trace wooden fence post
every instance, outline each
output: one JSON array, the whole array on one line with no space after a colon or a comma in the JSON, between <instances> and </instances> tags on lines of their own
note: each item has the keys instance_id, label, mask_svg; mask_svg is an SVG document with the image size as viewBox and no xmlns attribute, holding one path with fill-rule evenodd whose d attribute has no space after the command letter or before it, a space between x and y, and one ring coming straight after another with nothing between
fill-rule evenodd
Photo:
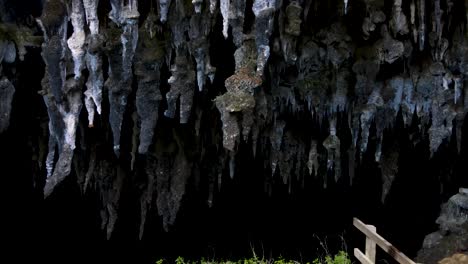
<instances>
[{"instance_id":1,"label":"wooden fence post","mask_svg":"<svg viewBox=\"0 0 468 264\"><path fill-rule=\"evenodd\" d=\"M355 257L362 263L367 264L374 264L376 257L376 244L384 251L394 258L398 263L403 264L417 264L410 259L382 237L376 232L376 228L373 226L364 224L363 222L356 218L353 218L353 225L359 230L366 236L366 247L365 254L360 251L359 249L355 248L354 253Z\"/></svg>"},{"instance_id":2,"label":"wooden fence post","mask_svg":"<svg viewBox=\"0 0 468 264\"><path fill-rule=\"evenodd\" d=\"M370 238L366 236L366 241L365 248L366 246L365 253L365 254L372 263L375 263L376 259L376 242L374 241ZM367 225L367 228L372 231L375 232L376 232L376 227L371 225Z\"/></svg>"}]
</instances>

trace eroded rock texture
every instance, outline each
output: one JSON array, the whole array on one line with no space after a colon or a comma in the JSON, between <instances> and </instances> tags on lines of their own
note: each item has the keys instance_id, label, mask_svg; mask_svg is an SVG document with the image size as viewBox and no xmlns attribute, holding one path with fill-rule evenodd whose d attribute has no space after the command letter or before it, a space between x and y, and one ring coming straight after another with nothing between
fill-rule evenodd
<instances>
[{"instance_id":1,"label":"eroded rock texture","mask_svg":"<svg viewBox=\"0 0 468 264\"><path fill-rule=\"evenodd\" d=\"M423 247L418 253L417 260L424 263L439 263L443 258L450 257L454 254L459 253L468 254L468 189L460 189L460 193L453 196L442 206L441 215L437 218L436 222L439 226L439 230L426 236L424 240Z\"/></svg>"},{"instance_id":2,"label":"eroded rock texture","mask_svg":"<svg viewBox=\"0 0 468 264\"><path fill-rule=\"evenodd\" d=\"M413 144L427 139L431 155L437 152L440 146L453 138L461 150L462 126L468 107L468 12L468 2L461 0L328 1L220 0L171 1L167 0L45 0L37 25L8 25L10 17L3 11L0 29L0 59L9 73L15 60L23 60L29 46L40 45L45 69L41 92L48 114L47 156L39 146L46 182L44 192L46 197L71 173L75 175L83 192L96 191L100 196L102 226L110 237L117 221L122 187L126 184L137 184L140 195L140 237L143 236L147 214L153 209L157 211L166 230L175 222L190 177L204 177L208 187L207 202L211 206L215 199L216 187L220 190L224 173L235 178L240 145L248 145L254 156L262 158L265 171L265 191L270 193L269 181L277 175L291 191L311 175L321 179L324 189L329 185L328 174L336 181L344 179L352 185L356 168L369 150L380 167L382 178L382 202L386 199L398 171L400 145L395 138L387 139L385 135L392 132L400 115L404 127L414 126ZM15 89L5 74L0 80L0 133L7 129ZM218 56L232 60L219 62ZM162 118L166 121L164 127L159 127Z\"/></svg>"}]
</instances>

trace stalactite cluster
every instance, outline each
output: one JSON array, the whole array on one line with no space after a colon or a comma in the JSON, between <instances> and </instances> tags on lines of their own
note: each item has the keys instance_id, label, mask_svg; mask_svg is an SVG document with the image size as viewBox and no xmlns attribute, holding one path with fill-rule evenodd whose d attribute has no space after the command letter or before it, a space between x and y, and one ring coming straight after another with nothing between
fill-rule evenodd
<instances>
[{"instance_id":1,"label":"stalactite cluster","mask_svg":"<svg viewBox=\"0 0 468 264\"><path fill-rule=\"evenodd\" d=\"M48 137L47 154L40 162L44 164L46 179L44 193L46 197L73 171L84 192L92 189L100 194L102 226L110 237L118 217L120 195L123 184L137 182L140 192L141 238L148 213L153 208L161 216L166 230L174 224L189 178L203 171L209 185L207 199L209 205L213 204L216 186L221 189L224 172L235 178L239 147L246 143L255 157L263 160L265 171L273 177L278 174L291 192L294 184L311 175L323 177L323 188L328 186L327 174L339 181L344 174L352 185L355 171L371 141L375 141L374 158L381 166L384 200L398 171L399 147L397 142L386 142L385 131L392 130L400 112L405 126L418 125L418 138L428 138L431 155L437 152L440 145L454 134L460 149L462 123L468 110L468 2L456 0L331 1L219 0L155 0L45 0L41 16L36 18L37 25L28 27L9 24L4 19L0 29L0 59L6 67L15 61L24 59L27 46L41 46L45 72L40 93L47 108L48 120ZM0 79L0 133L7 129L15 89L6 76ZM291 126L291 120L311 122L317 131L308 132ZM230 62L214 63L219 55L232 50L234 70L227 69ZM173 119L172 128L158 128L160 118ZM97 133L102 137L100 141L91 138ZM132 176L144 174L136 180L129 181ZM271 192L267 180L265 191Z\"/></svg>"}]
</instances>

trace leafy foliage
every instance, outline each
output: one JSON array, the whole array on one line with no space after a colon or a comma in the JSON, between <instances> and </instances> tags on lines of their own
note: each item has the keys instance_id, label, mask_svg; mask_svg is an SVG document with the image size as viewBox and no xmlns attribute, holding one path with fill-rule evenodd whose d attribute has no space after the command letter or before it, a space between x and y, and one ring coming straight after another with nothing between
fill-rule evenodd
<instances>
[{"instance_id":1,"label":"leafy foliage","mask_svg":"<svg viewBox=\"0 0 468 264\"><path fill-rule=\"evenodd\" d=\"M327 255L323 260L317 259L316 258L313 262L313 264L351 264L351 260L348 255L345 251L339 251L336 255L332 257L333 256Z\"/></svg>"}]
</instances>

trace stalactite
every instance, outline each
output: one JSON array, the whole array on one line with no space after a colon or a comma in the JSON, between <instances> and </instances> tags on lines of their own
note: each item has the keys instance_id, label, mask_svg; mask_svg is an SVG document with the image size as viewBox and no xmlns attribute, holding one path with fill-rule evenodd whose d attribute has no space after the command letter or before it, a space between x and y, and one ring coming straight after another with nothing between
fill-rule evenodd
<instances>
[{"instance_id":1,"label":"stalactite","mask_svg":"<svg viewBox=\"0 0 468 264\"><path fill-rule=\"evenodd\" d=\"M236 165L235 156L235 152L232 152L232 150L229 154L229 175L231 179L233 179L235 175Z\"/></svg>"},{"instance_id":2,"label":"stalactite","mask_svg":"<svg viewBox=\"0 0 468 264\"><path fill-rule=\"evenodd\" d=\"M425 23L425 0L419 0L418 10L419 24L419 28L418 32L419 38L418 37L419 43L419 49L420 51L424 50L425 44L425 36L426 32Z\"/></svg>"},{"instance_id":3,"label":"stalactite","mask_svg":"<svg viewBox=\"0 0 468 264\"><path fill-rule=\"evenodd\" d=\"M156 15L151 11L140 30L138 46L136 50L135 74L138 80L138 88L136 94L136 106L141 125L138 151L141 155L146 153L153 139L154 130L158 119L159 109L159 103L163 99L159 88L160 80L160 69L164 62L166 45L164 39L157 34Z\"/></svg>"},{"instance_id":4,"label":"stalactite","mask_svg":"<svg viewBox=\"0 0 468 264\"><path fill-rule=\"evenodd\" d=\"M236 73L225 80L225 85L228 92L215 98L216 106L221 114L221 119L223 123L223 146L230 151L234 151L237 145L240 141L241 129L244 129L244 139L248 137L250 129L253 124L253 112L255 105L255 100L253 95L254 89L260 86L263 81L255 74L255 66L252 62L256 55L252 39L246 39L241 47L237 49L235 53ZM241 120L239 120L239 113L243 115ZM238 123L242 121L242 126Z\"/></svg>"},{"instance_id":5,"label":"stalactite","mask_svg":"<svg viewBox=\"0 0 468 264\"><path fill-rule=\"evenodd\" d=\"M165 22L167 21L167 18L170 6L171 6L171 0L158 0L159 5L160 17L160 21L164 23Z\"/></svg>"},{"instance_id":6,"label":"stalactite","mask_svg":"<svg viewBox=\"0 0 468 264\"><path fill-rule=\"evenodd\" d=\"M284 29L280 31L281 37L281 46L285 61L289 63L295 63L297 59L297 54L296 50L297 42L297 38L300 37L301 31L301 27L302 19L301 21L302 7L296 1L292 1L286 8L285 13L280 19L280 24L283 24Z\"/></svg>"},{"instance_id":7,"label":"stalactite","mask_svg":"<svg viewBox=\"0 0 468 264\"><path fill-rule=\"evenodd\" d=\"M239 142L240 134L240 130L237 118L231 114L227 111L225 106L221 99L218 99L217 104L218 109L221 109L220 114L221 112L221 120L223 124L222 126L223 132L223 147L230 151L234 151L236 147ZM227 97L222 97L225 98Z\"/></svg>"},{"instance_id":8,"label":"stalactite","mask_svg":"<svg viewBox=\"0 0 468 264\"><path fill-rule=\"evenodd\" d=\"M97 166L94 177L96 182L96 187L100 193L101 206L100 210L101 222L101 229L105 230L107 239L110 239L114 230L118 217L118 213L119 205L123 183L125 176L126 176L124 170L120 166L114 167L110 161L105 160L101 160Z\"/></svg>"},{"instance_id":9,"label":"stalactite","mask_svg":"<svg viewBox=\"0 0 468 264\"><path fill-rule=\"evenodd\" d=\"M386 18L386 17L385 13L378 8L372 5L367 8L369 13L367 17L365 18L364 19L362 27L363 35L364 33L363 38L367 40L368 38L369 40L370 35L378 29L378 24L385 22Z\"/></svg>"},{"instance_id":10,"label":"stalactite","mask_svg":"<svg viewBox=\"0 0 468 264\"><path fill-rule=\"evenodd\" d=\"M410 18L412 31L413 41L414 43L418 43L418 30L416 24L416 9L415 0L412 0L411 4L410 5Z\"/></svg>"},{"instance_id":11,"label":"stalactite","mask_svg":"<svg viewBox=\"0 0 468 264\"><path fill-rule=\"evenodd\" d=\"M243 37L244 22L246 5L246 0L234 0L229 6L229 17L228 21L230 26L231 26L234 43L238 48L242 45Z\"/></svg>"},{"instance_id":12,"label":"stalactite","mask_svg":"<svg viewBox=\"0 0 468 264\"><path fill-rule=\"evenodd\" d=\"M230 1L231 0L220 0L220 6L221 14L223 18L223 28L222 32L224 37L227 38L228 38L229 19Z\"/></svg>"},{"instance_id":13,"label":"stalactite","mask_svg":"<svg viewBox=\"0 0 468 264\"><path fill-rule=\"evenodd\" d=\"M85 12L82 0L72 0L72 12L70 16L73 28L73 32L72 36L68 39L67 43L73 57L74 65L74 74L77 79L81 77L81 72L84 67L84 62L85 48L84 48L86 36L84 29L85 23Z\"/></svg>"},{"instance_id":14,"label":"stalactite","mask_svg":"<svg viewBox=\"0 0 468 264\"><path fill-rule=\"evenodd\" d=\"M145 169L146 177L146 184L141 194L140 199L140 219L139 234L139 238L142 239L144 232L147 215L153 206L155 202L156 184L157 180L156 167L157 161L155 157L150 155L147 155L146 165Z\"/></svg>"},{"instance_id":15,"label":"stalactite","mask_svg":"<svg viewBox=\"0 0 468 264\"><path fill-rule=\"evenodd\" d=\"M67 32L67 20L66 7L61 1L55 0L49 0L44 7L45 11L39 20L44 32L45 43L43 45L43 57L46 64L46 75L43 81L43 96L47 106L50 120L49 126L51 137L49 141L49 152L46 163L48 170L48 175L44 191L45 196L49 195L58 183L59 183L70 173L73 154L75 147L75 136L82 104L81 101L81 88L84 81L81 74L82 64L82 59L78 56L74 56L71 70L67 68L66 62L71 60L72 55L82 54L81 50L82 36L77 39L71 38L69 44L76 52L69 50L66 42ZM84 12L77 1L75 8L72 11L74 22L74 29L78 32L82 29ZM58 146L59 154L60 155L52 173L55 153L54 147ZM67 75L67 71L75 73L70 79Z\"/></svg>"},{"instance_id":16,"label":"stalactite","mask_svg":"<svg viewBox=\"0 0 468 264\"><path fill-rule=\"evenodd\" d=\"M187 123L190 118L195 87L195 79L196 79L192 60L189 60L187 49L181 47L176 50L176 54L175 63L170 70L172 74L168 81L171 87L170 91L166 95L168 105L168 109L164 113L165 117L173 118L175 117L177 105L177 101L180 100L180 110L179 115L181 124Z\"/></svg>"},{"instance_id":17,"label":"stalactite","mask_svg":"<svg viewBox=\"0 0 468 264\"><path fill-rule=\"evenodd\" d=\"M0 80L0 127L0 134L7 130L9 126L12 107L13 98L15 93L15 88L11 82L3 75ZM0 62L13 63L16 59L16 50L15 45L13 42L6 40L2 40L0 46Z\"/></svg>"},{"instance_id":18,"label":"stalactite","mask_svg":"<svg viewBox=\"0 0 468 264\"><path fill-rule=\"evenodd\" d=\"M389 193L394 180L398 172L399 152L399 147L397 142L392 142L388 150L385 150L382 156L381 165L382 185L382 189L381 202L384 203L386 198Z\"/></svg>"},{"instance_id":19,"label":"stalactite","mask_svg":"<svg viewBox=\"0 0 468 264\"><path fill-rule=\"evenodd\" d=\"M6 77L2 77L0 81L0 96L1 100L0 109L0 133L6 131L9 126L10 121L10 117L12 105L13 96L15 92L15 88L11 83Z\"/></svg>"},{"instance_id":20,"label":"stalactite","mask_svg":"<svg viewBox=\"0 0 468 264\"><path fill-rule=\"evenodd\" d=\"M103 72L102 67L102 45L104 41L101 36L97 34L88 35L87 40L87 47L88 47L86 55L86 65L89 70L89 74L88 79L86 83L87 89L84 93L85 97L85 104L88 114L88 124L90 128L94 126L95 111L95 107L98 114L102 114L102 88L104 84Z\"/></svg>"},{"instance_id":21,"label":"stalactite","mask_svg":"<svg viewBox=\"0 0 468 264\"><path fill-rule=\"evenodd\" d=\"M209 0L210 6L209 4L209 9L211 14L214 14L216 10L218 0Z\"/></svg>"},{"instance_id":22,"label":"stalactite","mask_svg":"<svg viewBox=\"0 0 468 264\"><path fill-rule=\"evenodd\" d=\"M376 43L377 48L380 56L381 62L385 62L391 64L403 57L405 49L404 45L402 42L392 38L386 26L382 26L381 33L383 38L380 42Z\"/></svg>"},{"instance_id":23,"label":"stalactite","mask_svg":"<svg viewBox=\"0 0 468 264\"><path fill-rule=\"evenodd\" d=\"M402 97L403 99L401 107L403 115L403 120L405 125L407 126L411 124L412 122L413 115L416 109L416 105L413 98L414 88L413 84L410 79L406 78L404 79L403 88L403 93Z\"/></svg>"},{"instance_id":24,"label":"stalactite","mask_svg":"<svg viewBox=\"0 0 468 264\"><path fill-rule=\"evenodd\" d=\"M468 0L465 0L465 6L464 4L465 8L468 6ZM468 30L466 30L466 26L467 28L468 26L467 24L465 27L465 34L468 35ZM466 19L468 22L468 10L466 10Z\"/></svg>"},{"instance_id":25,"label":"stalactite","mask_svg":"<svg viewBox=\"0 0 468 264\"><path fill-rule=\"evenodd\" d=\"M442 12L440 4L440 0L434 0L434 24L433 31L435 34L436 43L440 44L439 43L442 37L442 26L443 28L442 19Z\"/></svg>"},{"instance_id":26,"label":"stalactite","mask_svg":"<svg viewBox=\"0 0 468 264\"><path fill-rule=\"evenodd\" d=\"M190 45L191 54L195 57L196 64L197 80L199 91L202 91L205 85L206 80L207 76L212 83L214 79L215 69L210 62L209 41L208 37L211 32L214 18L210 14L206 8L202 14L196 14L191 17L190 22L189 36L191 40Z\"/></svg>"},{"instance_id":27,"label":"stalactite","mask_svg":"<svg viewBox=\"0 0 468 264\"><path fill-rule=\"evenodd\" d=\"M462 78L461 78L458 76L454 78L454 104L457 104L460 99L460 98L462 94L463 87L463 83Z\"/></svg>"},{"instance_id":28,"label":"stalactite","mask_svg":"<svg viewBox=\"0 0 468 264\"><path fill-rule=\"evenodd\" d=\"M142 195L140 199L140 215L139 234L139 239L142 240L144 234L147 215L151 208L150 204L151 202L151 200L147 200L147 199L151 199L151 196L147 197L146 193L145 191L145 195Z\"/></svg>"},{"instance_id":29,"label":"stalactite","mask_svg":"<svg viewBox=\"0 0 468 264\"><path fill-rule=\"evenodd\" d=\"M15 43L9 40L2 40L0 44L0 62L12 63L15 62L16 58L16 50Z\"/></svg>"},{"instance_id":30,"label":"stalactite","mask_svg":"<svg viewBox=\"0 0 468 264\"><path fill-rule=\"evenodd\" d=\"M463 125L466 113L466 111L459 105L463 104L461 97L463 90L463 83L462 78L458 76L454 78L454 95L455 93L454 104L458 106L456 106L456 135L457 149L459 154L461 150L462 138L462 133Z\"/></svg>"},{"instance_id":31,"label":"stalactite","mask_svg":"<svg viewBox=\"0 0 468 264\"><path fill-rule=\"evenodd\" d=\"M308 161L307 165L309 170L309 174L315 173L314 174L316 177L318 174L318 170L319 164L318 160L317 143L314 139L313 141L312 139L309 152Z\"/></svg>"},{"instance_id":32,"label":"stalactite","mask_svg":"<svg viewBox=\"0 0 468 264\"><path fill-rule=\"evenodd\" d=\"M123 48L120 38L122 31L114 24L112 28L107 29L107 35L106 48L105 52L108 58L109 68L108 77L104 84L105 89L108 90L110 109L109 119L113 134L114 150L118 155L120 147L120 128L126 104L127 95L129 94L130 84L123 76L122 52Z\"/></svg>"},{"instance_id":33,"label":"stalactite","mask_svg":"<svg viewBox=\"0 0 468 264\"><path fill-rule=\"evenodd\" d=\"M459 154L460 154L462 146L462 139L463 125L466 113L460 108L457 109L456 122L456 132L455 130L456 136L456 140L457 150Z\"/></svg>"},{"instance_id":34,"label":"stalactite","mask_svg":"<svg viewBox=\"0 0 468 264\"><path fill-rule=\"evenodd\" d=\"M334 170L335 181L338 181L341 176L341 159L340 154L341 150L340 141L336 134L336 119L332 119L330 122L330 133L328 137L324 140L323 145L327 151L327 169L330 171ZM325 180L324 185L326 189L326 182Z\"/></svg>"},{"instance_id":35,"label":"stalactite","mask_svg":"<svg viewBox=\"0 0 468 264\"><path fill-rule=\"evenodd\" d=\"M382 83L377 83L372 93L369 97L367 104L362 111L360 116L361 130L361 143L360 148L361 154L367 151L369 134L369 130L377 110L377 108L383 106L383 100L381 96L381 89Z\"/></svg>"},{"instance_id":36,"label":"stalactite","mask_svg":"<svg viewBox=\"0 0 468 264\"><path fill-rule=\"evenodd\" d=\"M348 105L348 96L347 92L349 87L348 86L349 72L345 71L341 71L337 74L336 79L336 89L332 97L331 103L330 106L331 106L329 112L331 113L342 112L346 110Z\"/></svg>"},{"instance_id":37,"label":"stalactite","mask_svg":"<svg viewBox=\"0 0 468 264\"><path fill-rule=\"evenodd\" d=\"M44 192L46 196L69 174L73 163L82 192L97 191L101 200L102 225L109 238L117 222L120 196L129 166L115 164L131 156L130 167L133 175L142 171L140 166L145 166L145 179L137 178L140 201L140 239L144 234L147 216L156 206L166 231L174 224L189 176L194 173L198 185L207 182L206 199L211 208L223 184L223 177L234 176L240 169L245 142L256 159L261 159L266 172L279 175L290 192L307 184L303 175L312 174L323 179L324 188L331 185L327 180L330 171L337 182L347 166L351 185L355 179L356 162L367 162L362 158L369 145L375 146L374 156L382 171L382 203L386 198L398 171L399 147L393 136L388 138L384 131L393 132L400 112L405 129L420 125L411 136L413 143L429 141L431 155L451 136L454 124L458 151L462 148L462 127L468 108L466 18L454 11L459 2L414 0L407 4L400 0L393 0L390 7L383 1L364 1L365 6L348 1L331 1L325 5L299 1L254 0L251 12L247 0L201 0L183 1L157 0L157 8L141 12L147 16L140 27L137 0L70 0L67 5L61 0L46 0L38 24L44 36L38 37L35 27L0 23L0 60L2 64L0 83L0 133L7 129L17 82L16 61L24 59L26 53L41 44L45 70L40 93L47 109L49 137L41 138L38 161L47 176ZM120 159L106 157L108 145L94 142L95 135L107 139L112 132L114 152L119 156L121 137L129 136L121 142L131 142L130 151ZM93 132L83 126L76 137L82 104L82 89L86 82L84 94L89 127L96 127ZM236 52L224 56L218 37L228 38L229 27ZM163 115L169 118L177 118L180 124L164 122L158 125L161 105L167 105ZM276 178L267 176L264 182L265 192L271 195ZM95 122L96 113L109 113L109 122ZM126 109L135 86L135 108ZM109 3L112 9L108 20L101 16ZM219 17L222 17L222 32L214 31ZM168 91L165 81L166 65L170 75ZM109 109L103 109L106 103L102 96L108 92ZM133 111L132 120L124 120L126 111ZM296 128L304 120L314 120L307 126ZM234 74L230 68L231 54L235 61ZM190 135L179 136L180 126ZM219 117L223 125L213 122L212 117ZM201 172L206 169L208 173L206 182ZM220 113L208 113L215 106ZM82 147L74 154L75 144ZM328 16L327 22L316 20ZM342 158L350 163L342 166ZM370 132L375 124L375 136Z\"/></svg>"},{"instance_id":38,"label":"stalactite","mask_svg":"<svg viewBox=\"0 0 468 264\"><path fill-rule=\"evenodd\" d=\"M376 148L374 156L374 158L376 162L380 163L382 154L382 149L383 139L382 135L379 135L377 139Z\"/></svg>"},{"instance_id":39,"label":"stalactite","mask_svg":"<svg viewBox=\"0 0 468 264\"><path fill-rule=\"evenodd\" d=\"M390 27L392 30L394 38L397 34L403 35L407 34L409 31L406 17L404 13L402 11L402 0L394 0L394 3L392 13L392 17L390 23Z\"/></svg>"},{"instance_id":40,"label":"stalactite","mask_svg":"<svg viewBox=\"0 0 468 264\"><path fill-rule=\"evenodd\" d=\"M349 181L350 186L352 186L354 181L355 176L355 172L356 150L355 145L351 145L351 146L348 150L348 167Z\"/></svg>"},{"instance_id":41,"label":"stalactite","mask_svg":"<svg viewBox=\"0 0 468 264\"><path fill-rule=\"evenodd\" d=\"M140 131L138 121L138 115L136 111L132 113L132 121L133 125L132 132L132 141L131 146L132 146L130 154L131 156L130 167L131 171L134 171L136 159L137 158L138 140L139 136L140 138Z\"/></svg>"},{"instance_id":42,"label":"stalactite","mask_svg":"<svg viewBox=\"0 0 468 264\"><path fill-rule=\"evenodd\" d=\"M192 0L192 3L194 7L195 12L198 14L200 14L202 9L202 5L203 1L201 0Z\"/></svg>"},{"instance_id":43,"label":"stalactite","mask_svg":"<svg viewBox=\"0 0 468 264\"><path fill-rule=\"evenodd\" d=\"M88 169L85 176L85 180L82 188L84 193L86 193L88 189L91 184L91 182L95 173L95 171L97 164L96 148L94 145L91 149L90 159L89 160Z\"/></svg>"},{"instance_id":44,"label":"stalactite","mask_svg":"<svg viewBox=\"0 0 468 264\"><path fill-rule=\"evenodd\" d=\"M91 33L86 37L87 51L85 56L86 66L89 71L89 76L86 83L87 89L84 94L85 96L85 104L88 114L88 121L89 127L94 127L95 108L99 115L102 111L101 102L102 104L102 89L104 82L102 66L102 53L103 51L102 46L104 42L103 36L99 34L99 21L97 11L99 1L83 0L86 15L86 19Z\"/></svg>"},{"instance_id":45,"label":"stalactite","mask_svg":"<svg viewBox=\"0 0 468 264\"><path fill-rule=\"evenodd\" d=\"M90 30L90 34L98 34L99 32L99 20L97 12L98 7L99 3L99 0L83 0L83 4L85 9L86 15L86 20Z\"/></svg>"},{"instance_id":46,"label":"stalactite","mask_svg":"<svg viewBox=\"0 0 468 264\"><path fill-rule=\"evenodd\" d=\"M123 72L126 78L131 79L132 73L132 69L133 60L138 41L138 20L139 16L137 4L137 0L130 0L128 5L123 8L122 13L122 18L124 19L123 28L123 33L121 37L123 48L123 54L122 52L123 60Z\"/></svg>"},{"instance_id":47,"label":"stalactite","mask_svg":"<svg viewBox=\"0 0 468 264\"><path fill-rule=\"evenodd\" d=\"M449 138L452 133L452 122L455 118L456 114L450 107L440 107L440 102L434 101L432 105L432 122L431 126L429 130L430 142L430 146L431 154L435 153L440 145L444 139Z\"/></svg>"},{"instance_id":48,"label":"stalactite","mask_svg":"<svg viewBox=\"0 0 468 264\"><path fill-rule=\"evenodd\" d=\"M270 132L269 137L271 148L270 164L272 173L272 177L275 174L276 170L279 160L279 155L281 151L281 147L283 140L284 129L286 124L283 120L276 120L276 121L273 127L271 128Z\"/></svg>"},{"instance_id":49,"label":"stalactite","mask_svg":"<svg viewBox=\"0 0 468 264\"><path fill-rule=\"evenodd\" d=\"M138 22L139 14L137 8L137 0L131 0L128 4L121 7L114 6L111 12L117 25L122 27L119 41L115 35L119 30L113 28L116 32L112 32L112 42L109 53L109 77L105 84L109 91L110 111L109 119L112 128L114 144L114 151L118 157L120 154L120 146L121 128L124 114L126 109L128 97L132 89L132 81L133 77L132 70L133 60L138 40Z\"/></svg>"},{"instance_id":50,"label":"stalactite","mask_svg":"<svg viewBox=\"0 0 468 264\"><path fill-rule=\"evenodd\" d=\"M271 122L270 110L269 105L268 98L264 91L262 90L259 90L255 97L254 122L252 126L251 138L252 142L252 151L254 158L256 157L258 146L259 139L261 131L266 128L266 123Z\"/></svg>"},{"instance_id":51,"label":"stalactite","mask_svg":"<svg viewBox=\"0 0 468 264\"><path fill-rule=\"evenodd\" d=\"M210 181L209 186L207 203L209 208L211 208L213 206L213 202L215 189L215 185L213 181Z\"/></svg>"},{"instance_id":52,"label":"stalactite","mask_svg":"<svg viewBox=\"0 0 468 264\"><path fill-rule=\"evenodd\" d=\"M109 0L112 9L111 10L109 14L109 17L114 23L119 24L121 19L121 10L124 4L124 0Z\"/></svg>"},{"instance_id":53,"label":"stalactite","mask_svg":"<svg viewBox=\"0 0 468 264\"><path fill-rule=\"evenodd\" d=\"M168 230L170 226L174 224L178 212L180 207L180 203L185 192L186 183L191 171L191 166L179 144L178 153L171 152L165 153L157 152L155 158L148 160L147 167L147 173L156 180L156 185L155 191L157 192L156 202L158 213L162 217L164 230ZM155 190L152 189L147 191L147 197ZM149 188L153 185L150 180ZM173 141L171 144L175 144Z\"/></svg>"},{"instance_id":54,"label":"stalactite","mask_svg":"<svg viewBox=\"0 0 468 264\"><path fill-rule=\"evenodd\" d=\"M255 39L257 50L257 60L256 58L257 66L257 74L262 75L270 54L269 38L273 32L273 27L274 15L276 8L276 1L272 0L254 0L252 9L255 16Z\"/></svg>"}]
</instances>

